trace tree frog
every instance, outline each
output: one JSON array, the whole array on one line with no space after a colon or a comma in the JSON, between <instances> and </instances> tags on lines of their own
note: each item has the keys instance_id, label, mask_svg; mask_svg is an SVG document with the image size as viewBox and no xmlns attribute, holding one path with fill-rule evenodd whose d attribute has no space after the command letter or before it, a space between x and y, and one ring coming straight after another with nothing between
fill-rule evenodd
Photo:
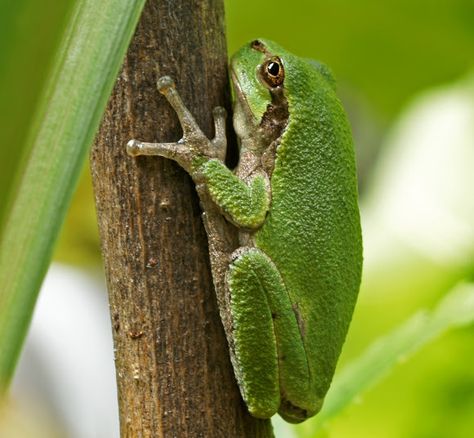
<instances>
[{"instance_id":1,"label":"tree frog","mask_svg":"<svg viewBox=\"0 0 474 438\"><path fill-rule=\"evenodd\" d=\"M214 109L215 137L211 141L204 135L181 99L171 78L165 76L159 79L158 88L177 112L183 131L183 138L175 143L145 143L132 139L127 146L129 155L157 155L174 160L192 176L200 197L209 244L213 278L234 371L241 393L250 413L259 418L268 418L278 412L286 421L298 423L314 415L320 410L331 381L352 315L359 288L362 264L362 248L354 154L350 128L342 106L335 93L335 84L327 67L320 63L293 55L272 41L259 39L244 45L231 59L231 76L235 96L233 124L240 143L239 162L233 171L226 166L225 111L221 108ZM229 228L237 243L229 244Z\"/></svg>"}]
</instances>

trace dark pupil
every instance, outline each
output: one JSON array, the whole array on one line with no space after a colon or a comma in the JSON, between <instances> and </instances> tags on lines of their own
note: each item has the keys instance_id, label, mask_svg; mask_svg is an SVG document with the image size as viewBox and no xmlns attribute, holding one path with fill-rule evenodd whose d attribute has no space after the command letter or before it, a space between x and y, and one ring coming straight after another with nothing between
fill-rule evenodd
<instances>
[{"instance_id":1,"label":"dark pupil","mask_svg":"<svg viewBox=\"0 0 474 438\"><path fill-rule=\"evenodd\" d=\"M270 62L268 65L267 70L269 74L273 76L277 76L279 72L279 68L280 70L278 63L274 62Z\"/></svg>"}]
</instances>

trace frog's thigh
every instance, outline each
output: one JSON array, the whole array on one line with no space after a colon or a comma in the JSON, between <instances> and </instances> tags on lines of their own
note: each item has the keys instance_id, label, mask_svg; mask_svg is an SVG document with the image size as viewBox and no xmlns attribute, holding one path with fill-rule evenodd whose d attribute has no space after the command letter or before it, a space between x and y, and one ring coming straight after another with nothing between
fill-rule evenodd
<instances>
[{"instance_id":1,"label":"frog's thigh","mask_svg":"<svg viewBox=\"0 0 474 438\"><path fill-rule=\"evenodd\" d=\"M278 411L283 401L282 409L286 405L306 409L298 402L309 386L309 372L300 332L293 307L282 279L275 265L267 255L257 248L250 248L246 250L239 250L240 254L230 266L228 281L231 298L231 309L234 333L236 371L243 397L251 413L257 417L268 418Z\"/></svg>"}]
</instances>

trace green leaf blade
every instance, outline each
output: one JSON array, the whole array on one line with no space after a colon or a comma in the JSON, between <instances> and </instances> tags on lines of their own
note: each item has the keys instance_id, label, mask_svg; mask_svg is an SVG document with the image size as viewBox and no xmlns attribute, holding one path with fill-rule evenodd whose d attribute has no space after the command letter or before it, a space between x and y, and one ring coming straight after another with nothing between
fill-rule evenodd
<instances>
[{"instance_id":1,"label":"green leaf blade","mask_svg":"<svg viewBox=\"0 0 474 438\"><path fill-rule=\"evenodd\" d=\"M1 281L0 300L0 395L8 387L21 346L26 333L39 289L50 260L53 248L63 221L82 166L98 126L117 73L145 0L84 0L77 2L53 65L53 70L30 131L27 148L29 152L15 186L16 194L6 217L0 249L0 277Z\"/></svg>"}]
</instances>

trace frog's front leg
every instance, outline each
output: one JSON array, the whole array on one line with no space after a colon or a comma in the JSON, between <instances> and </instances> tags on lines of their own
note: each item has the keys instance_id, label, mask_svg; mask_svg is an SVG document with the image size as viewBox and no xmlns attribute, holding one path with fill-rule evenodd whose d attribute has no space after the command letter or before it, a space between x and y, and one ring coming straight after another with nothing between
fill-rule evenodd
<instances>
[{"instance_id":1,"label":"frog's front leg","mask_svg":"<svg viewBox=\"0 0 474 438\"><path fill-rule=\"evenodd\" d=\"M171 78L165 76L160 78L157 84L159 90L166 98L174 109L182 126L183 136L177 143L146 143L136 140L130 140L127 145L127 151L130 156L150 155L161 156L175 161L189 173L195 182L202 201L208 192L212 200L222 213L232 222L239 227L255 229L262 225L269 208L270 200L268 176L260 174L246 182L238 178L224 163L226 149L225 122L226 113L224 108L216 107L213 112L215 127L215 137L211 141L203 134L194 118L182 101Z\"/></svg>"},{"instance_id":2,"label":"frog's front leg","mask_svg":"<svg viewBox=\"0 0 474 438\"><path fill-rule=\"evenodd\" d=\"M194 168L194 163L197 156L204 156L208 158L214 158L224 162L226 151L225 120L226 116L225 108L220 107L216 107L213 112L215 128L215 139L209 140L203 133L192 115L182 101L175 87L174 81L169 76L163 76L158 80L157 85L158 90L165 96L174 109L179 119L183 132L183 136L178 142L172 143L147 143L136 140L130 140L127 145L127 151L130 156L149 155L156 155L171 159L177 162L189 173L193 176Z\"/></svg>"},{"instance_id":3,"label":"frog's front leg","mask_svg":"<svg viewBox=\"0 0 474 438\"><path fill-rule=\"evenodd\" d=\"M296 312L282 278L276 266L264 252L257 248L240 248L234 254L234 259L226 276L230 294L230 303L233 327L232 334L233 348L232 361L242 395L252 415L262 418L268 418L277 412L289 422L300 422L314 414L320 407L311 388L311 378L304 346L304 334L296 316Z\"/></svg>"}]
</instances>

